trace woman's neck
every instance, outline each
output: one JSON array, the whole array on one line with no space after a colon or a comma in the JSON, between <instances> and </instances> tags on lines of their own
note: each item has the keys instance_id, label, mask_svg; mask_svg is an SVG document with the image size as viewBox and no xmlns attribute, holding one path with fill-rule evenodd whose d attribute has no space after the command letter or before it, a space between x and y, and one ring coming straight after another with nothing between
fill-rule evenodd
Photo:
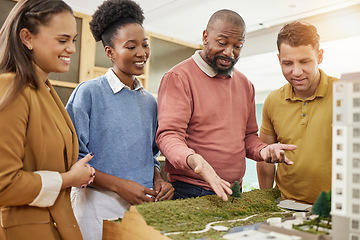
<instances>
[{"instance_id":1,"label":"woman's neck","mask_svg":"<svg viewBox=\"0 0 360 240\"><path fill-rule=\"evenodd\" d=\"M115 71L117 70L113 68L113 71L118 78L123 84L127 86L131 89L133 89L133 85L135 78L135 76L133 75L128 75L118 71Z\"/></svg>"},{"instance_id":2,"label":"woman's neck","mask_svg":"<svg viewBox=\"0 0 360 240\"><path fill-rule=\"evenodd\" d=\"M35 71L40 80L44 82L45 83L48 79L49 73L44 72L39 66L34 63L34 65Z\"/></svg>"}]
</instances>

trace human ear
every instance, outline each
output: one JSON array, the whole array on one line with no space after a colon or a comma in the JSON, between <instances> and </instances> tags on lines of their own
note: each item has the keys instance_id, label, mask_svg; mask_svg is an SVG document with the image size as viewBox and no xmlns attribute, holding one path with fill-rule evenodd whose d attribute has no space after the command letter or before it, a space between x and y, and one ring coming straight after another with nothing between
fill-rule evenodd
<instances>
[{"instance_id":1,"label":"human ear","mask_svg":"<svg viewBox=\"0 0 360 240\"><path fill-rule=\"evenodd\" d=\"M110 60L113 61L114 60L113 53L113 49L111 47L107 46L105 46L105 53Z\"/></svg>"},{"instance_id":2,"label":"human ear","mask_svg":"<svg viewBox=\"0 0 360 240\"><path fill-rule=\"evenodd\" d=\"M323 49L320 49L318 52L318 58L317 56L318 64L320 64L323 60L323 53L324 53Z\"/></svg>"},{"instance_id":3,"label":"human ear","mask_svg":"<svg viewBox=\"0 0 360 240\"><path fill-rule=\"evenodd\" d=\"M20 30L19 36L22 42L30 51L33 50L33 43L32 45L33 36L32 34L28 29L24 28Z\"/></svg>"},{"instance_id":4,"label":"human ear","mask_svg":"<svg viewBox=\"0 0 360 240\"><path fill-rule=\"evenodd\" d=\"M206 30L204 30L203 33L203 37L202 38L204 47L205 46L206 46L208 42L208 34Z\"/></svg>"}]
</instances>

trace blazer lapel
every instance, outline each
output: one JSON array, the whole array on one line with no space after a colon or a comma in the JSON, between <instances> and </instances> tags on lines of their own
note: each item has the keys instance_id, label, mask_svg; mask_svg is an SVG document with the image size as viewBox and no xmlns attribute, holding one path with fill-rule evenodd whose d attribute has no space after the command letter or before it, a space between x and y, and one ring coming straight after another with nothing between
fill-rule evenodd
<instances>
[{"instance_id":1,"label":"blazer lapel","mask_svg":"<svg viewBox=\"0 0 360 240\"><path fill-rule=\"evenodd\" d=\"M78 154L78 142L76 133L72 122L64 106L52 85L48 79L46 82L50 89L50 94L53 100L54 101L50 101L55 104L51 109L54 116L54 121L56 124L63 137L66 149L65 153L67 158L66 167L65 165L66 170L69 170L73 163L77 160ZM45 90L48 91L45 84L40 84ZM71 135L71 140L65 136L69 136L69 132ZM66 125L63 123L66 122Z\"/></svg>"}]
</instances>

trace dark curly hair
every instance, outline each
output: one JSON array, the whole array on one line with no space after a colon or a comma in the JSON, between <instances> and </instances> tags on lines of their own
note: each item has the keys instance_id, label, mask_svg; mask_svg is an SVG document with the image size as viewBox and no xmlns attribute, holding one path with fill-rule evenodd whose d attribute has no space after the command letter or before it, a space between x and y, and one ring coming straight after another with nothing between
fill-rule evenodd
<instances>
[{"instance_id":1,"label":"dark curly hair","mask_svg":"<svg viewBox=\"0 0 360 240\"><path fill-rule=\"evenodd\" d=\"M307 46L308 45L312 45L314 49L318 49L319 45L320 37L315 26L305 22L296 21L287 24L282 28L278 34L277 41L277 46L279 53L280 51L280 45L283 43L287 44L293 47L297 47L303 45Z\"/></svg>"},{"instance_id":2,"label":"dark curly hair","mask_svg":"<svg viewBox=\"0 0 360 240\"><path fill-rule=\"evenodd\" d=\"M93 15L90 24L90 28L93 35L96 41L102 40L103 46L112 46L112 39L116 33L117 29L127 24L134 23L143 24L144 18L143 11L139 5L135 2L131 0L106 0L100 5Z\"/></svg>"}]
</instances>

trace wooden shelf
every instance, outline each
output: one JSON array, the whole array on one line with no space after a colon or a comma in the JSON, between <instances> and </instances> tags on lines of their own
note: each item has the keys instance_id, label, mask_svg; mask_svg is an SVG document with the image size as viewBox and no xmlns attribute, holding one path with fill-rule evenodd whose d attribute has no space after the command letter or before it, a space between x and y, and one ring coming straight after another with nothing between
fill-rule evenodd
<instances>
[{"instance_id":1,"label":"wooden shelf","mask_svg":"<svg viewBox=\"0 0 360 240\"><path fill-rule=\"evenodd\" d=\"M71 58L72 62L68 73L52 73L49 77L52 84L57 87L56 89L64 104L67 102L69 95L76 86L80 83L97 77L106 73L108 69L112 64L105 54L103 46L100 42L96 43L90 31L89 23L92 18L90 15L74 12L77 23L78 35L76 45L77 52ZM148 31L146 33L149 40L150 50L151 54L145 68L144 74L138 77L146 89L156 97L158 88L163 75L174 66L180 62L188 58L198 49L202 49L201 45L191 43L156 33ZM16 0L2 0L0 3L0 12L1 16L6 16L11 9L16 4ZM0 19L0 26L3 23Z\"/></svg>"},{"instance_id":2,"label":"wooden shelf","mask_svg":"<svg viewBox=\"0 0 360 240\"><path fill-rule=\"evenodd\" d=\"M77 88L75 87L79 84L78 83L68 82L56 80L51 80L50 78L50 81L53 86L57 86L69 88Z\"/></svg>"}]
</instances>

